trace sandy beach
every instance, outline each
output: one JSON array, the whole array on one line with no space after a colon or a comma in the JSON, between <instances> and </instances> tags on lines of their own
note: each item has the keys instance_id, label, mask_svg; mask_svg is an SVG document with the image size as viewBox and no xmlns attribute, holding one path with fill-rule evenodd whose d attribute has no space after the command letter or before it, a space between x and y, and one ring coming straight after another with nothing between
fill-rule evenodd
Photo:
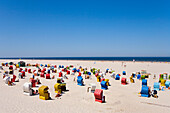
<instances>
[{"instance_id":1,"label":"sandy beach","mask_svg":"<svg viewBox=\"0 0 170 113\"><path fill-rule=\"evenodd\" d=\"M5 70L8 70L8 67L4 67L4 70L1 70L0 88L0 113L31 113L29 112L36 113L70 113L169 113L170 109L170 90L166 89L165 91L158 91L158 98L149 97L151 98L139 97L138 91L140 93L142 82L141 84L141 80L134 79L136 83L130 83L129 77L131 76L132 72L138 72L145 69L148 73L152 73L148 79L148 86L153 87L154 82L158 82L159 78L159 74L166 73L170 74L170 62L129 62L123 61L123 65L126 65L126 67L122 66L122 61L88 61L54 60L21 60L31 64L36 63L42 64L61 65L65 65L63 66L72 65L78 68L79 66L86 67L88 70L93 67L104 71L108 68L113 70L117 73L121 74L121 78L123 77L127 78L129 84L125 85L121 85L121 80L116 81L115 79L111 78L109 73L106 74L105 78L108 78L110 81L110 85L107 90L104 90L104 95L106 98L106 102L104 103L95 102L95 98L93 93L87 92L87 88L89 83L96 83L97 89L101 89L100 83L99 83L94 75L92 75L91 79L84 79L85 86L78 86L73 80L75 75L67 75L69 79L63 79L66 83L67 89L68 91L64 93L61 97L55 99L54 84L56 83L56 79L52 79L48 80L44 78L39 78L42 84L43 85L47 85L49 88L49 92L52 100L41 100L38 95L32 96L27 96L23 95L23 84L29 81L31 74L26 73L26 78L22 79L13 86L7 86L4 82L2 76ZM0 63L5 62L11 62L18 63L20 60L0 60ZM18 70L15 70L13 74L18 75ZM122 71L126 71L127 75L122 75ZM52 75L57 76L58 73L52 73ZM153 79L155 73L157 79ZM32 69L37 69L34 67L29 67Z\"/></svg>"}]
</instances>

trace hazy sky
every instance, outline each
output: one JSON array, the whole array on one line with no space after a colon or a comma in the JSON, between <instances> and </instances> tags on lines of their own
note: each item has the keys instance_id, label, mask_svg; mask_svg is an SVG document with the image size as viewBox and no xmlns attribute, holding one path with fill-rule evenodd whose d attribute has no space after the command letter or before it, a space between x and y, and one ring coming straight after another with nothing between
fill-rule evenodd
<instances>
[{"instance_id":1,"label":"hazy sky","mask_svg":"<svg viewBox=\"0 0 170 113\"><path fill-rule=\"evenodd\" d=\"M67 57L74 56L145 56L170 56L170 0L83 0L14 0L0 0L0 57L15 57L48 56L59 57L63 56Z\"/></svg>"}]
</instances>

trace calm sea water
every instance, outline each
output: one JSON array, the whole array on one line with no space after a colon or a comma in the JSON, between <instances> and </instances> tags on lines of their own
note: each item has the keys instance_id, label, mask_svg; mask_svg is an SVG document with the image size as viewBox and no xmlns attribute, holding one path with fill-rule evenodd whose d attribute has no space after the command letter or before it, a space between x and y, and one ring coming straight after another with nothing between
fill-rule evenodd
<instances>
[{"instance_id":1,"label":"calm sea water","mask_svg":"<svg viewBox=\"0 0 170 113\"><path fill-rule=\"evenodd\" d=\"M162 62L170 62L170 57L13 57L15 58L10 57L10 58L8 57L6 58L0 58L1 59L31 59L35 60L33 59L40 60L93 60L98 61L96 60L105 61L133 61L134 58L136 62L137 61L147 61Z\"/></svg>"}]
</instances>

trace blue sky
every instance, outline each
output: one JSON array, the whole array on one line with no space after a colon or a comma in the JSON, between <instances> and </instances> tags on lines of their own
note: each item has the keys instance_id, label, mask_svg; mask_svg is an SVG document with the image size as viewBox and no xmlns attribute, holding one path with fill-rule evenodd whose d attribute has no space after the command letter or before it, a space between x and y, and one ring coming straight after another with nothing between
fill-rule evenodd
<instances>
[{"instance_id":1,"label":"blue sky","mask_svg":"<svg viewBox=\"0 0 170 113\"><path fill-rule=\"evenodd\" d=\"M0 40L1 44L0 57L42 57L46 56L53 57L63 57L98 56L109 56L107 57L116 56L170 56L170 0L83 0L85 1L79 0L0 0Z\"/></svg>"}]
</instances>

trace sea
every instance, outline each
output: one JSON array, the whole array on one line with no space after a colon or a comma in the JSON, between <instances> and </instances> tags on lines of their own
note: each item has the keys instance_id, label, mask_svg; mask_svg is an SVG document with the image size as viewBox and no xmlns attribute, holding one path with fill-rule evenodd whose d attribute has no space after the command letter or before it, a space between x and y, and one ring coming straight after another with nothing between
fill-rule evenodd
<instances>
[{"instance_id":1,"label":"sea","mask_svg":"<svg viewBox=\"0 0 170 113\"><path fill-rule=\"evenodd\" d=\"M4 58L0 58L1 59L21 59L25 60L23 59L36 60L85 60L100 61L142 61L157 62L170 62L170 57L2 57Z\"/></svg>"}]
</instances>

